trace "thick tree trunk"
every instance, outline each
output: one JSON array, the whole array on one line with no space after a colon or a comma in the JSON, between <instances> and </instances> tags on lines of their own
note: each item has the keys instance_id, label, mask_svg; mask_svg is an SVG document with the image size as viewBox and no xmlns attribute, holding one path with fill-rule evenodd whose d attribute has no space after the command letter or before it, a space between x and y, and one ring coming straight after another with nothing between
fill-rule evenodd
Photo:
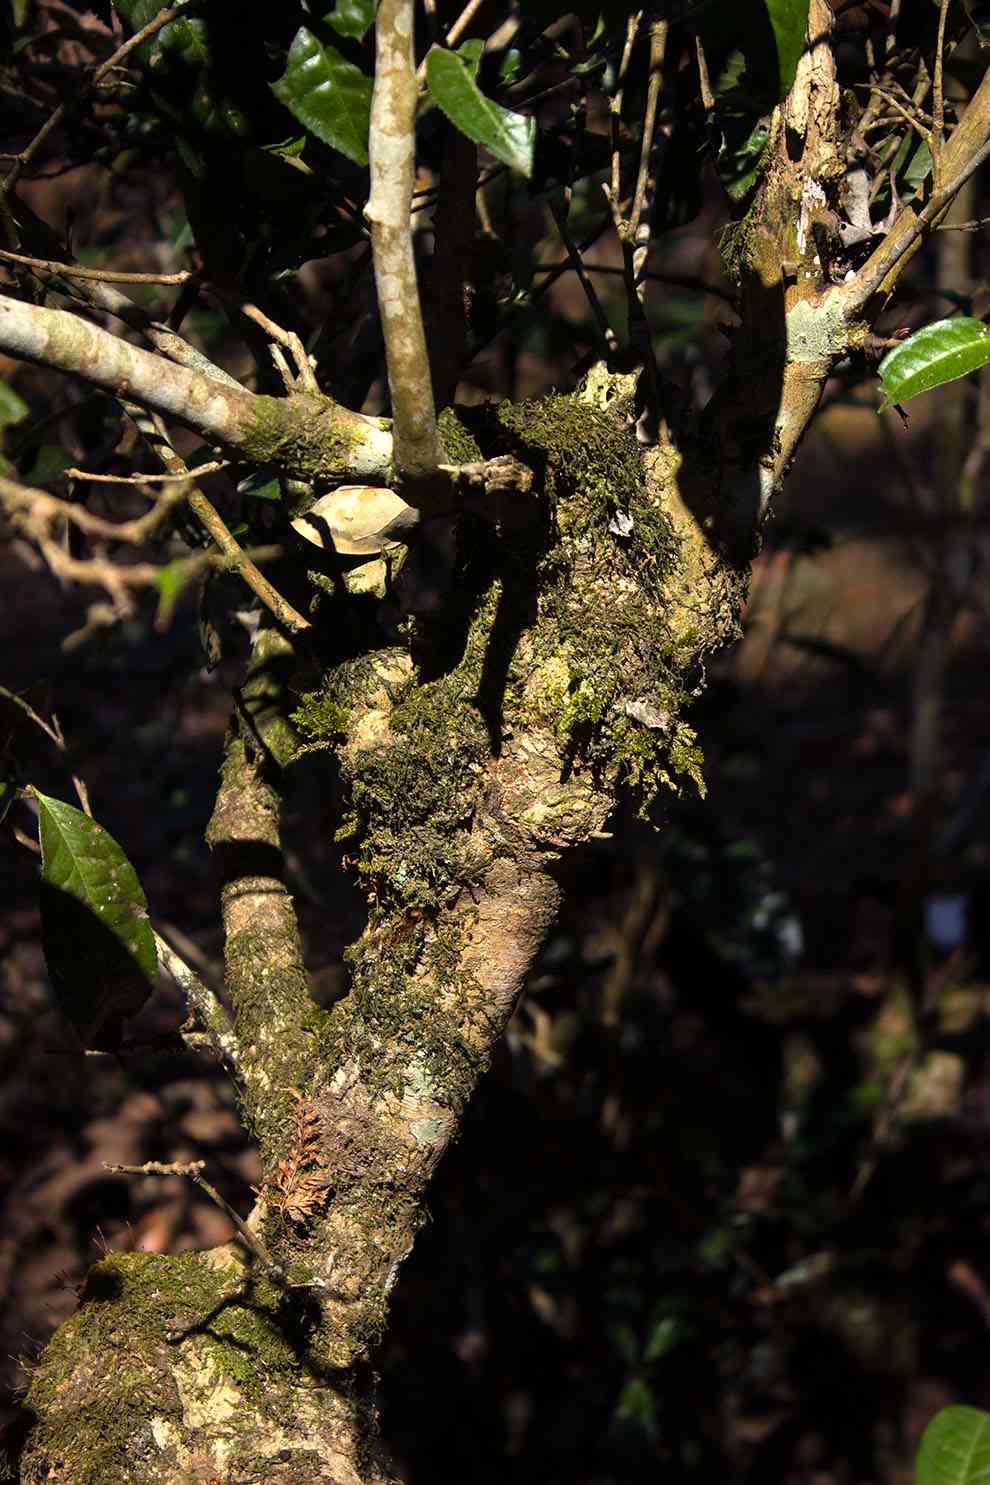
<instances>
[{"instance_id":1,"label":"thick tree trunk","mask_svg":"<svg viewBox=\"0 0 990 1485\"><path fill-rule=\"evenodd\" d=\"M209 837L220 872L241 1101L262 1153L264 1181L251 1223L259 1249L183 1256L111 1255L91 1272L78 1313L43 1354L28 1401L39 1417L24 1460L24 1481L103 1485L111 1479L373 1482L390 1478L378 1445L366 1362L385 1324L388 1296L423 1218L427 1186L513 1009L557 909L556 862L600 832L620 792L631 789L645 804L667 788L697 787L699 761L692 732L680 715L699 663L736 632L743 576L717 553L678 495L679 458L670 450L639 451L632 428L632 381L596 372L580 395L478 415L468 429L445 419L447 448L464 459L510 453L532 469L543 494L534 520L505 524L495 540L487 522L464 523L455 580L440 611L413 622L411 643L352 656L326 671L311 693L285 696L295 664L287 642L268 630L258 644L232 733ZM335 750L349 801L343 829L370 907L367 930L351 951L352 990L329 1014L310 1001L290 898L283 882L278 816L281 778L300 743Z\"/></svg>"}]
</instances>

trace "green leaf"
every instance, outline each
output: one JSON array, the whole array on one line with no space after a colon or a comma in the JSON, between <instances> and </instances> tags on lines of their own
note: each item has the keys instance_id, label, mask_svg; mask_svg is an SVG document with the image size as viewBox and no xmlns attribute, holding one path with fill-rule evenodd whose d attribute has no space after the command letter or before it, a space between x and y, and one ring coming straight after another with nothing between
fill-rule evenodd
<instances>
[{"instance_id":1,"label":"green leaf","mask_svg":"<svg viewBox=\"0 0 990 1485\"><path fill-rule=\"evenodd\" d=\"M275 95L312 134L359 165L367 165L372 82L353 62L347 60L333 47L323 43L306 27L300 27L289 50L285 74L271 86Z\"/></svg>"},{"instance_id":2,"label":"green leaf","mask_svg":"<svg viewBox=\"0 0 990 1485\"><path fill-rule=\"evenodd\" d=\"M13 784L9 782L0 782L0 824L4 820L17 796L17 792Z\"/></svg>"},{"instance_id":3,"label":"green leaf","mask_svg":"<svg viewBox=\"0 0 990 1485\"><path fill-rule=\"evenodd\" d=\"M334 10L323 18L338 34L360 40L367 32L374 20L375 5L374 0L337 0Z\"/></svg>"},{"instance_id":4,"label":"green leaf","mask_svg":"<svg viewBox=\"0 0 990 1485\"><path fill-rule=\"evenodd\" d=\"M16 424L22 421L28 414L30 410L29 406L10 385L0 380L0 428Z\"/></svg>"},{"instance_id":5,"label":"green leaf","mask_svg":"<svg viewBox=\"0 0 990 1485\"><path fill-rule=\"evenodd\" d=\"M164 628L171 622L178 601L190 578L192 570L189 560L178 559L161 567L156 574L155 581L160 596L156 620L157 625Z\"/></svg>"},{"instance_id":6,"label":"green leaf","mask_svg":"<svg viewBox=\"0 0 990 1485\"><path fill-rule=\"evenodd\" d=\"M628 1378L623 1387L616 1405L614 1415L616 1421L635 1425L651 1438L655 1438L657 1433L656 1407L653 1391L649 1384L643 1377L634 1375Z\"/></svg>"},{"instance_id":7,"label":"green leaf","mask_svg":"<svg viewBox=\"0 0 990 1485\"><path fill-rule=\"evenodd\" d=\"M431 97L456 127L475 143L483 145L499 160L528 177L532 174L536 125L535 120L502 108L483 94L474 79L477 62L471 51L464 55L434 45L427 56L427 86Z\"/></svg>"},{"instance_id":8,"label":"green leaf","mask_svg":"<svg viewBox=\"0 0 990 1485\"><path fill-rule=\"evenodd\" d=\"M809 0L765 0L776 45L779 72L780 98L786 96L793 84L799 59L805 49Z\"/></svg>"},{"instance_id":9,"label":"green leaf","mask_svg":"<svg viewBox=\"0 0 990 1485\"><path fill-rule=\"evenodd\" d=\"M66 450L54 445L43 444L37 450L33 464L24 477L29 483L42 484L58 479L73 463L73 458Z\"/></svg>"},{"instance_id":10,"label":"green leaf","mask_svg":"<svg viewBox=\"0 0 990 1485\"><path fill-rule=\"evenodd\" d=\"M758 179L763 161L769 136L766 127L759 125L740 142L726 140L718 154L717 167L725 189L731 200L738 202L744 198Z\"/></svg>"},{"instance_id":11,"label":"green leaf","mask_svg":"<svg viewBox=\"0 0 990 1485\"><path fill-rule=\"evenodd\" d=\"M135 871L117 843L103 828L75 807L34 790L39 812L39 837L42 851L41 906L43 946L52 988L63 1011L87 1047L106 1049L119 1045L124 1020L138 1011L152 990L157 968L157 952L147 913L147 903Z\"/></svg>"},{"instance_id":12,"label":"green leaf","mask_svg":"<svg viewBox=\"0 0 990 1485\"><path fill-rule=\"evenodd\" d=\"M238 485L239 492L250 498L271 501L281 501L281 486L278 478L263 471L257 471Z\"/></svg>"},{"instance_id":13,"label":"green leaf","mask_svg":"<svg viewBox=\"0 0 990 1485\"><path fill-rule=\"evenodd\" d=\"M990 329L979 320L959 317L926 325L893 349L883 358L878 369L883 391L881 408L905 402L924 392L966 375L990 362Z\"/></svg>"},{"instance_id":14,"label":"green leaf","mask_svg":"<svg viewBox=\"0 0 990 1485\"><path fill-rule=\"evenodd\" d=\"M985 1481L990 1473L990 1414L973 1407L957 1405L942 1409L928 1425L923 1435L916 1463L916 1485L976 1485L976 1481Z\"/></svg>"}]
</instances>

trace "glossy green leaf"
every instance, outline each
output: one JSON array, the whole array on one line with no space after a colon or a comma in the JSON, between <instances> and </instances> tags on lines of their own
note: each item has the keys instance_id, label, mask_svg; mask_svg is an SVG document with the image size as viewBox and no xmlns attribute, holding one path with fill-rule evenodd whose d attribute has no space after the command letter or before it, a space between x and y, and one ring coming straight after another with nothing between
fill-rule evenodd
<instances>
[{"instance_id":1,"label":"glossy green leaf","mask_svg":"<svg viewBox=\"0 0 990 1485\"><path fill-rule=\"evenodd\" d=\"M790 90L793 84L799 59L805 49L809 0L766 0L767 10L776 45L779 73L780 98L784 97Z\"/></svg>"},{"instance_id":2,"label":"glossy green leaf","mask_svg":"<svg viewBox=\"0 0 990 1485\"><path fill-rule=\"evenodd\" d=\"M484 146L498 159L527 177L532 174L536 127L535 120L502 108L483 94L474 79L478 59L469 51L465 56L434 45L427 56L427 85L430 96L457 128L476 143Z\"/></svg>"},{"instance_id":3,"label":"glossy green leaf","mask_svg":"<svg viewBox=\"0 0 990 1485\"><path fill-rule=\"evenodd\" d=\"M6 382L0 381L0 428L19 423L27 416L30 410L29 406L19 394Z\"/></svg>"},{"instance_id":4,"label":"glossy green leaf","mask_svg":"<svg viewBox=\"0 0 990 1485\"><path fill-rule=\"evenodd\" d=\"M942 1409L928 1425L923 1435L916 1463L916 1485L976 1485L990 1479L990 1414L973 1407L957 1405Z\"/></svg>"},{"instance_id":5,"label":"glossy green leaf","mask_svg":"<svg viewBox=\"0 0 990 1485\"><path fill-rule=\"evenodd\" d=\"M882 407L903 403L924 392L966 375L990 362L990 329L979 320L959 317L926 325L893 349L883 358L878 369L883 391Z\"/></svg>"},{"instance_id":6,"label":"glossy green leaf","mask_svg":"<svg viewBox=\"0 0 990 1485\"><path fill-rule=\"evenodd\" d=\"M360 40L370 28L374 20L375 5L374 0L337 0L335 8L324 17L325 22L335 30L338 34Z\"/></svg>"},{"instance_id":7,"label":"glossy green leaf","mask_svg":"<svg viewBox=\"0 0 990 1485\"><path fill-rule=\"evenodd\" d=\"M135 871L117 842L98 824L73 806L33 790L39 812L39 836L42 854L41 903L43 948L53 990L61 1008L87 1047L104 1048L119 1045L124 1020L138 1011L152 990L157 966L157 951L148 919L146 900Z\"/></svg>"},{"instance_id":8,"label":"glossy green leaf","mask_svg":"<svg viewBox=\"0 0 990 1485\"><path fill-rule=\"evenodd\" d=\"M312 134L359 165L367 164L372 84L372 79L330 45L322 43L307 27L300 27L289 50L285 74L272 85L275 95Z\"/></svg>"}]
</instances>

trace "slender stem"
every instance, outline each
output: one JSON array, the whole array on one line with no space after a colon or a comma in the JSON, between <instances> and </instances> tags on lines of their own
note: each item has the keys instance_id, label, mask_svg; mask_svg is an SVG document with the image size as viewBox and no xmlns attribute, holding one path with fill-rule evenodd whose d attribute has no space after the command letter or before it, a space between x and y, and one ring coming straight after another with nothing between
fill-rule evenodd
<instances>
[{"instance_id":1,"label":"slender stem","mask_svg":"<svg viewBox=\"0 0 990 1485\"><path fill-rule=\"evenodd\" d=\"M597 324L610 353L616 352L618 348L618 341L614 331L610 325L601 302L584 266L581 254L571 234L563 210L551 200L550 209L562 241L569 256L568 265L576 273L587 298Z\"/></svg>"},{"instance_id":2,"label":"slender stem","mask_svg":"<svg viewBox=\"0 0 990 1485\"><path fill-rule=\"evenodd\" d=\"M949 0L940 0L940 7L938 31L934 63L933 86L933 124L931 146L933 165L933 181L936 191L941 185L941 153L944 140L944 111L943 70L945 31L949 4Z\"/></svg>"},{"instance_id":3,"label":"slender stem","mask_svg":"<svg viewBox=\"0 0 990 1485\"><path fill-rule=\"evenodd\" d=\"M6 250L0 250L0 261L13 263L69 277L111 283L170 285L182 285L194 276L191 269L170 274L142 273L89 268L77 265L37 258Z\"/></svg>"},{"instance_id":4,"label":"slender stem","mask_svg":"<svg viewBox=\"0 0 990 1485\"><path fill-rule=\"evenodd\" d=\"M196 1161L185 1164L149 1161L139 1165L108 1163L104 1162L104 1169L114 1173L138 1175L176 1176L191 1180L226 1214L236 1229L241 1239L249 1250L273 1276L281 1278L282 1270L275 1262L261 1238L256 1234L217 1190L202 1174L206 1162Z\"/></svg>"},{"instance_id":5,"label":"slender stem","mask_svg":"<svg viewBox=\"0 0 990 1485\"><path fill-rule=\"evenodd\" d=\"M422 483L434 475L440 458L434 401L412 241L411 210L415 163L415 120L418 94L414 56L414 0L380 0L376 21L376 64L371 113L370 146L371 193L364 213L370 225L375 274L393 412L394 459L400 482ZM419 504L414 492L404 492L413 504Z\"/></svg>"},{"instance_id":6,"label":"slender stem","mask_svg":"<svg viewBox=\"0 0 990 1485\"><path fill-rule=\"evenodd\" d=\"M233 568L281 624L296 633L311 629L311 623L279 593L246 554L210 501L197 486L191 485L186 498L194 514ZM149 441L169 473L176 476L193 477L184 461L171 445L159 421ZM146 419L137 418L138 423L147 438Z\"/></svg>"},{"instance_id":7,"label":"slender stem","mask_svg":"<svg viewBox=\"0 0 990 1485\"><path fill-rule=\"evenodd\" d=\"M648 192L652 193L653 185L651 168L657 112L664 79L664 63L669 24L666 20L652 22L650 28L650 71L646 105L643 124L639 170L628 230L630 239L635 242L638 236Z\"/></svg>"}]
</instances>

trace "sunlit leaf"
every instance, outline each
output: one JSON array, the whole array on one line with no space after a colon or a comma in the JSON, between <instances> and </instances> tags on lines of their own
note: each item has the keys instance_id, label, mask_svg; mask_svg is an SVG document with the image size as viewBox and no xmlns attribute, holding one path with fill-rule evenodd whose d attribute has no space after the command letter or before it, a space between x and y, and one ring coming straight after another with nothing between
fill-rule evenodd
<instances>
[{"instance_id":1,"label":"sunlit leaf","mask_svg":"<svg viewBox=\"0 0 990 1485\"><path fill-rule=\"evenodd\" d=\"M372 79L331 45L322 43L307 27L300 27L289 50L285 73L271 86L275 95L312 134L359 165L367 164L372 84Z\"/></svg>"},{"instance_id":2,"label":"sunlit leaf","mask_svg":"<svg viewBox=\"0 0 990 1485\"><path fill-rule=\"evenodd\" d=\"M536 126L535 120L502 108L483 94L473 78L478 59L469 51L465 56L434 45L427 56L427 86L431 97L456 127L476 143L485 146L495 157L527 177L532 174Z\"/></svg>"},{"instance_id":3,"label":"sunlit leaf","mask_svg":"<svg viewBox=\"0 0 990 1485\"><path fill-rule=\"evenodd\" d=\"M75 807L32 790L39 809L39 837L42 854L41 903L43 947L52 987L61 1008L87 1047L104 1048L119 1045L123 1022L138 1011L151 992L157 968L157 952L147 913L147 903L135 871L117 842L99 825Z\"/></svg>"},{"instance_id":4,"label":"sunlit leaf","mask_svg":"<svg viewBox=\"0 0 990 1485\"><path fill-rule=\"evenodd\" d=\"M973 1407L957 1405L942 1409L928 1425L923 1435L916 1463L916 1485L976 1485L990 1477L990 1414Z\"/></svg>"},{"instance_id":5,"label":"sunlit leaf","mask_svg":"<svg viewBox=\"0 0 990 1485\"><path fill-rule=\"evenodd\" d=\"M882 407L903 403L924 392L964 376L990 362L990 329L979 320L959 317L933 323L921 329L893 349L883 359L878 368L883 390Z\"/></svg>"}]
</instances>

